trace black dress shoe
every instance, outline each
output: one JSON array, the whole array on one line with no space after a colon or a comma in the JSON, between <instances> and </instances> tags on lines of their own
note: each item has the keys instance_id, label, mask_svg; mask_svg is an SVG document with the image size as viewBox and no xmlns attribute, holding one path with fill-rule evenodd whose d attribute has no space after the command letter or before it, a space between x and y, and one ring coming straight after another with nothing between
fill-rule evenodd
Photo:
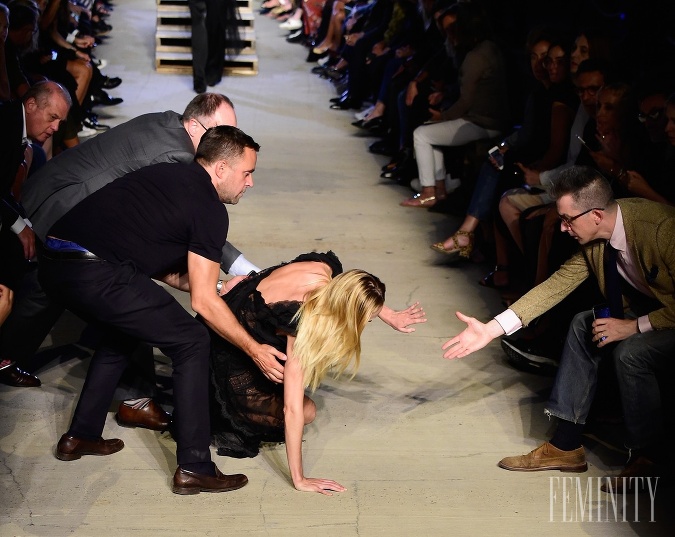
<instances>
[{"instance_id":1,"label":"black dress shoe","mask_svg":"<svg viewBox=\"0 0 675 537\"><path fill-rule=\"evenodd\" d=\"M336 97L330 99L329 103L337 103L341 101L347 97L348 96L347 92L345 92L340 95Z\"/></svg>"},{"instance_id":2,"label":"black dress shoe","mask_svg":"<svg viewBox=\"0 0 675 537\"><path fill-rule=\"evenodd\" d=\"M395 149L384 140L378 140L369 145L369 151L372 153L387 156L393 156L395 153Z\"/></svg>"},{"instance_id":3,"label":"black dress shoe","mask_svg":"<svg viewBox=\"0 0 675 537\"><path fill-rule=\"evenodd\" d=\"M19 387L37 387L41 386L41 382L39 378L18 368L16 365L12 364L0 370L0 383L10 386Z\"/></svg>"},{"instance_id":4,"label":"black dress shoe","mask_svg":"<svg viewBox=\"0 0 675 537\"><path fill-rule=\"evenodd\" d=\"M168 429L171 422L171 415L163 410L160 406L150 399L137 408L128 405L124 403L120 404L115 417L119 425L127 427L139 427L162 432Z\"/></svg>"},{"instance_id":5,"label":"black dress shoe","mask_svg":"<svg viewBox=\"0 0 675 537\"><path fill-rule=\"evenodd\" d=\"M359 109L363 103L361 101L356 99L346 95L346 97L337 102L330 105L330 109L337 110Z\"/></svg>"},{"instance_id":6,"label":"black dress shoe","mask_svg":"<svg viewBox=\"0 0 675 537\"><path fill-rule=\"evenodd\" d=\"M118 97L112 97L103 90L99 90L99 91L91 95L91 101L93 105L99 105L110 106L119 104L123 102L123 99Z\"/></svg>"},{"instance_id":7,"label":"black dress shoe","mask_svg":"<svg viewBox=\"0 0 675 537\"><path fill-rule=\"evenodd\" d=\"M362 123L361 127L364 129L373 131L378 130L383 130L385 121L383 116L378 116Z\"/></svg>"},{"instance_id":8,"label":"black dress shoe","mask_svg":"<svg viewBox=\"0 0 675 537\"><path fill-rule=\"evenodd\" d=\"M299 29L291 33L286 37L286 41L290 43L299 43L303 41L305 37L304 32L302 28Z\"/></svg>"},{"instance_id":9,"label":"black dress shoe","mask_svg":"<svg viewBox=\"0 0 675 537\"><path fill-rule=\"evenodd\" d=\"M235 490L244 487L248 482L248 478L242 474L226 475L221 473L217 467L215 468L216 476L211 476L202 474L198 474L183 469L179 466L174 474L172 486L172 492L182 495L187 495L198 494L201 492L223 492Z\"/></svg>"},{"instance_id":10,"label":"black dress shoe","mask_svg":"<svg viewBox=\"0 0 675 537\"><path fill-rule=\"evenodd\" d=\"M110 129L109 125L102 124L98 122L98 120L92 117L87 117L82 120L82 124L87 128L102 132Z\"/></svg>"},{"instance_id":11,"label":"black dress shoe","mask_svg":"<svg viewBox=\"0 0 675 537\"><path fill-rule=\"evenodd\" d=\"M124 445L123 441L119 439L113 439L105 440L101 438L94 440L87 440L78 438L64 434L58 442L56 450L56 458L63 461L70 461L79 459L83 456L87 455L104 456L115 453L123 449Z\"/></svg>"},{"instance_id":12,"label":"black dress shoe","mask_svg":"<svg viewBox=\"0 0 675 537\"><path fill-rule=\"evenodd\" d=\"M103 89L113 89L117 87L122 83L122 79L118 77L108 77L106 76L102 84Z\"/></svg>"},{"instance_id":13,"label":"black dress shoe","mask_svg":"<svg viewBox=\"0 0 675 537\"><path fill-rule=\"evenodd\" d=\"M519 370L537 374L544 376L555 376L557 371L560 351L558 346L557 351L540 344L535 340L528 340L503 337L501 340L501 345L507 357L507 361L514 367Z\"/></svg>"}]
</instances>

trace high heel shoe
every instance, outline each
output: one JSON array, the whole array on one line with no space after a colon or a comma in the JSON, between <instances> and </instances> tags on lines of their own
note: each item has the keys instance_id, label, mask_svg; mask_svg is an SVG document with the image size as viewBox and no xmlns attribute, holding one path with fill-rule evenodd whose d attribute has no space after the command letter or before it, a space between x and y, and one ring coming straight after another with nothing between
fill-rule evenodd
<instances>
[{"instance_id":1,"label":"high heel shoe","mask_svg":"<svg viewBox=\"0 0 675 537\"><path fill-rule=\"evenodd\" d=\"M453 243L453 248L447 249L444 246L444 242L440 242L433 244L429 247L435 251L444 254L452 261L462 258L469 259L473 250L474 240L474 233L462 230L457 230L450 238ZM459 245L459 237L462 236L467 237L469 242L464 246Z\"/></svg>"},{"instance_id":2,"label":"high heel shoe","mask_svg":"<svg viewBox=\"0 0 675 537\"><path fill-rule=\"evenodd\" d=\"M361 126L364 129L373 131L377 130L381 130L384 126L384 116L378 116L364 122Z\"/></svg>"},{"instance_id":3,"label":"high heel shoe","mask_svg":"<svg viewBox=\"0 0 675 537\"><path fill-rule=\"evenodd\" d=\"M499 264L495 266L494 270L480 280L479 279L479 284L483 286L492 288L499 289L508 287L508 283L506 284L496 285L494 279L497 272L509 272L509 267L505 265L499 265Z\"/></svg>"}]
</instances>

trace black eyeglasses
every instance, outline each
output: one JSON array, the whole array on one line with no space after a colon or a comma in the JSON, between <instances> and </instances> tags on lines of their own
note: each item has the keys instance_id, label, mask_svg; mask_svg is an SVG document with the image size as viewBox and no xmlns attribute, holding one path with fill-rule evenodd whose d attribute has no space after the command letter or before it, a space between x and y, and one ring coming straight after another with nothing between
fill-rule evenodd
<instances>
[{"instance_id":1,"label":"black eyeglasses","mask_svg":"<svg viewBox=\"0 0 675 537\"><path fill-rule=\"evenodd\" d=\"M655 109L647 113L639 112L637 117L638 117L639 122L644 123L648 121L655 121L659 119L662 115L665 109L660 107L659 109Z\"/></svg>"},{"instance_id":2,"label":"black eyeglasses","mask_svg":"<svg viewBox=\"0 0 675 537\"><path fill-rule=\"evenodd\" d=\"M194 118L193 119L198 122L201 127L202 125L202 128L206 131L210 130L208 129L210 128L205 127L198 119Z\"/></svg>"},{"instance_id":3,"label":"black eyeglasses","mask_svg":"<svg viewBox=\"0 0 675 537\"><path fill-rule=\"evenodd\" d=\"M563 215L559 215L560 221L566 225L566 226L571 227L572 223L579 218L584 215L589 213L594 210L599 210L604 212L605 208L593 207L579 214L572 217L565 216Z\"/></svg>"}]
</instances>

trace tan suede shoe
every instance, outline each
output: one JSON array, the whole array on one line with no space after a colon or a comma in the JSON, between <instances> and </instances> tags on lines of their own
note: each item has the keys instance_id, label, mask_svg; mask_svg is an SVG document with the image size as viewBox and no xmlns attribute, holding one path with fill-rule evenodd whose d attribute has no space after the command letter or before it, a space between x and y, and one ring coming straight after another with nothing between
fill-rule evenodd
<instances>
[{"instance_id":1,"label":"tan suede shoe","mask_svg":"<svg viewBox=\"0 0 675 537\"><path fill-rule=\"evenodd\" d=\"M585 458L585 454L583 446L571 451L566 451L560 450L548 442L546 442L526 455L507 457L501 460L498 464L499 467L509 470L516 471L531 471L554 470L569 472L583 472L587 470L587 464Z\"/></svg>"}]
</instances>

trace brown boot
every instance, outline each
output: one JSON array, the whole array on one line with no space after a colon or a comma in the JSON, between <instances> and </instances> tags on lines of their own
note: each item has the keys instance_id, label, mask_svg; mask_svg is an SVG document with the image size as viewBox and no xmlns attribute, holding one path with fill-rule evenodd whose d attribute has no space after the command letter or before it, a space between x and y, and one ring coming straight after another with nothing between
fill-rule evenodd
<instances>
[{"instance_id":1,"label":"brown boot","mask_svg":"<svg viewBox=\"0 0 675 537\"><path fill-rule=\"evenodd\" d=\"M509 470L516 471L531 471L556 470L570 472L583 472L587 470L584 448L580 447L571 451L564 451L557 448L548 442L546 442L526 455L507 457L501 460L498 464L499 467Z\"/></svg>"}]
</instances>

